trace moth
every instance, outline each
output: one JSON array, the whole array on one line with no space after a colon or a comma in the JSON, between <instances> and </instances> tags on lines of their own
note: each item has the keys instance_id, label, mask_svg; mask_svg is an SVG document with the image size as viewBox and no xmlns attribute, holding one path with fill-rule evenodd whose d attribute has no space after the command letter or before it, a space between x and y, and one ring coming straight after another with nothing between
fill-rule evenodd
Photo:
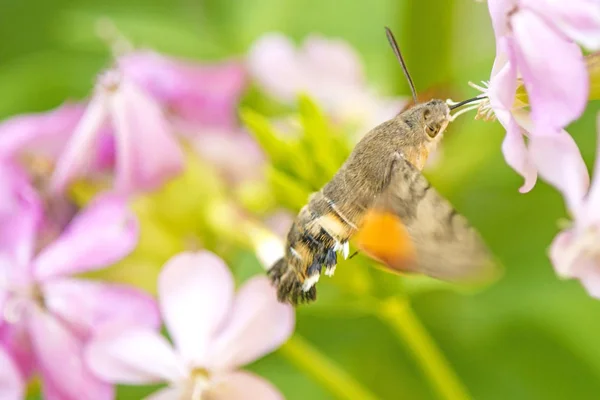
<instances>
[{"instance_id":1,"label":"moth","mask_svg":"<svg viewBox=\"0 0 600 400\"><path fill-rule=\"evenodd\" d=\"M338 260L338 252L347 259L351 238L358 250L399 273L421 273L435 278L453 282L484 279L494 271L495 264L489 250L479 234L455 208L433 188L421 173L429 154L441 140L445 130L452 118L450 111L479 98L470 99L450 106L439 98L418 104L413 83L392 32L386 27L386 35L402 67L411 89L415 105L374 128L359 141L345 162L329 182L319 191L312 194L295 219L287 235L285 254L267 272L277 291L279 301L296 305L316 300L316 284L323 270L326 276L333 276Z\"/></svg>"}]
</instances>

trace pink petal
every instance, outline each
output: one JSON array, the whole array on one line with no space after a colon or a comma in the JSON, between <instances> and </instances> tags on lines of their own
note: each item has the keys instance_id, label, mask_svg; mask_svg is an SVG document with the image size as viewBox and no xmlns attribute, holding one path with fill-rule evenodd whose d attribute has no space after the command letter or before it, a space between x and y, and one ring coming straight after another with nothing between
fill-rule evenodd
<instances>
[{"instance_id":1,"label":"pink petal","mask_svg":"<svg viewBox=\"0 0 600 400\"><path fill-rule=\"evenodd\" d=\"M42 203L40 197L28 180L24 171L15 165L5 162L0 162L0 258L13 265L13 269L9 272L14 278L14 273L28 273L28 267L34 250L36 237L42 217ZM21 271L15 271L17 265Z\"/></svg>"},{"instance_id":2,"label":"pink petal","mask_svg":"<svg viewBox=\"0 0 600 400\"><path fill-rule=\"evenodd\" d=\"M122 285L102 283L77 279L54 279L43 284L42 289L47 309L70 325L71 329L78 333L81 337L117 326L140 326L152 328L158 328L160 324L160 318L157 304L152 297L136 289Z\"/></svg>"},{"instance_id":3,"label":"pink petal","mask_svg":"<svg viewBox=\"0 0 600 400\"><path fill-rule=\"evenodd\" d=\"M574 0L566 1L562 0L552 1L526 0L521 0L524 6L532 9L554 25L557 29L576 42L581 44L590 50L596 50L600 49L600 5L597 0Z\"/></svg>"},{"instance_id":4,"label":"pink petal","mask_svg":"<svg viewBox=\"0 0 600 400\"><path fill-rule=\"evenodd\" d=\"M138 225L134 215L129 209L126 202L123 198L112 195L101 195L94 200L82 211L75 218L60 238L44 250L37 258L35 262L35 273L38 279L42 280L52 277L89 271L105 267L123 258L135 248L138 238Z\"/></svg>"},{"instance_id":5,"label":"pink petal","mask_svg":"<svg viewBox=\"0 0 600 400\"><path fill-rule=\"evenodd\" d=\"M31 307L31 314L28 319L29 330L33 347L36 354L43 379L43 385L50 385L52 392L61 394L55 398L74 400L81 398L81 394L85 393L86 399L95 400L109 400L113 398L114 394L111 386L98 380L87 368L83 361L82 344L80 340L54 317L36 307Z\"/></svg>"},{"instance_id":6,"label":"pink petal","mask_svg":"<svg viewBox=\"0 0 600 400\"><path fill-rule=\"evenodd\" d=\"M131 81L124 79L119 84L117 91L113 93L109 104L112 120L115 127L116 146L117 150L116 159L116 179L115 186L118 190L128 193L138 190L151 190L160 187L164 182L180 173L184 165L183 154L163 113L158 104Z\"/></svg>"},{"instance_id":7,"label":"pink petal","mask_svg":"<svg viewBox=\"0 0 600 400\"><path fill-rule=\"evenodd\" d=\"M531 190L535 185L537 178L537 171L529 158L529 154L522 134L521 129L515 120L507 111L496 110L496 115L500 122L507 121L506 125L503 124L507 132L504 140L502 144L502 151L508 165L518 173L524 177L525 181L523 185L519 190L522 194Z\"/></svg>"},{"instance_id":8,"label":"pink petal","mask_svg":"<svg viewBox=\"0 0 600 400\"><path fill-rule=\"evenodd\" d=\"M589 185L589 178L588 171L577 145L571 136L565 130L544 135L531 135L529 143L529 152L532 160L542 178L559 190L565 199L569 210L574 214L578 212Z\"/></svg>"},{"instance_id":9,"label":"pink petal","mask_svg":"<svg viewBox=\"0 0 600 400\"><path fill-rule=\"evenodd\" d=\"M213 368L230 370L249 363L273 351L282 345L293 333L295 322L294 308L287 304L280 303L277 299L275 290L266 277L260 276L250 279L239 291L235 300L231 317L228 323L219 334L214 344L211 359Z\"/></svg>"},{"instance_id":10,"label":"pink petal","mask_svg":"<svg viewBox=\"0 0 600 400\"><path fill-rule=\"evenodd\" d=\"M191 365L198 366L204 363L209 343L209 339L220 326L230 308L234 290L234 282L230 271L222 260L210 252L203 251L196 253L186 252L175 256L167 262L160 274L158 282L158 288L161 310L165 324L174 343L182 357Z\"/></svg>"},{"instance_id":11,"label":"pink petal","mask_svg":"<svg viewBox=\"0 0 600 400\"><path fill-rule=\"evenodd\" d=\"M517 86L517 72L514 66L508 59L512 51L506 39L500 38L497 44L497 54L492 71L489 86L487 93L491 106L494 111L500 110L511 111L513 108ZM505 113L500 115L499 119L504 125L508 124L508 117L503 117Z\"/></svg>"},{"instance_id":12,"label":"pink petal","mask_svg":"<svg viewBox=\"0 0 600 400\"><path fill-rule=\"evenodd\" d=\"M246 372L236 372L220 376L218 382L214 387L209 390L210 398L216 400L253 400L257 399L264 400L284 400L283 395L271 383L256 375Z\"/></svg>"},{"instance_id":13,"label":"pink petal","mask_svg":"<svg viewBox=\"0 0 600 400\"><path fill-rule=\"evenodd\" d=\"M496 38L497 39L508 34L509 30L508 16L509 12L517 6L518 0L488 0L487 2L490 15Z\"/></svg>"},{"instance_id":14,"label":"pink petal","mask_svg":"<svg viewBox=\"0 0 600 400\"><path fill-rule=\"evenodd\" d=\"M574 233L570 230L566 230L559 233L552 242L549 252L549 256L552 263L558 276L565 278L570 278L574 276L574 265L578 259L579 254L574 254L572 250L572 245L574 237Z\"/></svg>"},{"instance_id":15,"label":"pink petal","mask_svg":"<svg viewBox=\"0 0 600 400\"><path fill-rule=\"evenodd\" d=\"M85 350L85 359L88 366L96 375L109 382L127 384L152 384L166 381L175 382L185 378L187 373L183 363L175 353L171 345L161 336L156 332L143 328L132 328L130 329L105 333L93 338Z\"/></svg>"},{"instance_id":16,"label":"pink petal","mask_svg":"<svg viewBox=\"0 0 600 400\"><path fill-rule=\"evenodd\" d=\"M579 277L580 281L590 296L595 298L600 299L600 266L598 263L590 262L587 267L580 273Z\"/></svg>"},{"instance_id":17,"label":"pink petal","mask_svg":"<svg viewBox=\"0 0 600 400\"><path fill-rule=\"evenodd\" d=\"M26 325L23 323L19 322L12 324L0 322L0 346L4 346L5 350L10 353L12 359L19 369L21 376L27 379L33 374L35 367L35 356L32 349Z\"/></svg>"},{"instance_id":18,"label":"pink petal","mask_svg":"<svg viewBox=\"0 0 600 400\"><path fill-rule=\"evenodd\" d=\"M592 181L588 195L585 204L585 215L581 215L583 220L592 223L600 221L600 113L597 116L597 132L596 155Z\"/></svg>"},{"instance_id":19,"label":"pink petal","mask_svg":"<svg viewBox=\"0 0 600 400\"><path fill-rule=\"evenodd\" d=\"M270 33L263 36L254 42L247 56L248 69L253 77L257 82L268 94L286 102L295 102L298 91L307 85L307 81L306 72L296 51L294 44L286 36L276 33Z\"/></svg>"},{"instance_id":20,"label":"pink petal","mask_svg":"<svg viewBox=\"0 0 600 400\"><path fill-rule=\"evenodd\" d=\"M305 63L315 78L320 75L343 82L349 85L365 85L364 74L361 61L356 51L345 41L338 39L327 39L319 35L310 35L304 42L302 48L302 52L305 58Z\"/></svg>"},{"instance_id":21,"label":"pink petal","mask_svg":"<svg viewBox=\"0 0 600 400\"><path fill-rule=\"evenodd\" d=\"M71 136L56 164L54 172L50 180L50 186L53 191L59 192L64 190L67 185L75 178L84 175L89 168L91 159L95 159L91 155L99 137L99 133L108 116L108 99L104 90L98 90L89 103L85 112Z\"/></svg>"},{"instance_id":22,"label":"pink petal","mask_svg":"<svg viewBox=\"0 0 600 400\"><path fill-rule=\"evenodd\" d=\"M532 118L536 126L541 129L554 130L561 129L580 116L584 110L587 103L589 87L589 80L584 59L580 48L545 23L543 19L527 9L521 9L512 16L512 25L514 36L513 48L515 56L515 61L522 75L529 97L532 113Z\"/></svg>"},{"instance_id":23,"label":"pink petal","mask_svg":"<svg viewBox=\"0 0 600 400\"><path fill-rule=\"evenodd\" d=\"M55 109L46 112L16 116L0 124L0 158L17 156L23 152L44 156L54 160L62 150L73 132L83 113L84 109L81 104L65 103Z\"/></svg>"},{"instance_id":24,"label":"pink petal","mask_svg":"<svg viewBox=\"0 0 600 400\"><path fill-rule=\"evenodd\" d=\"M182 119L204 126L232 129L237 126L237 107L246 83L246 73L242 64L237 62L224 62L210 65L164 57L158 53L148 52L134 52L121 57L118 61L120 70L127 76L143 88L163 105L165 109L169 109Z\"/></svg>"},{"instance_id":25,"label":"pink petal","mask_svg":"<svg viewBox=\"0 0 600 400\"><path fill-rule=\"evenodd\" d=\"M17 367L6 351L0 346L0 398L4 400L20 400L24 398L25 390L25 386Z\"/></svg>"},{"instance_id":26,"label":"pink petal","mask_svg":"<svg viewBox=\"0 0 600 400\"><path fill-rule=\"evenodd\" d=\"M264 155L259 145L245 132L228 132L218 131L208 132L204 131L201 135L196 135L193 141L194 147L203 159L216 166L224 177L230 181L236 183L252 180L257 180L261 178L265 160Z\"/></svg>"}]
</instances>

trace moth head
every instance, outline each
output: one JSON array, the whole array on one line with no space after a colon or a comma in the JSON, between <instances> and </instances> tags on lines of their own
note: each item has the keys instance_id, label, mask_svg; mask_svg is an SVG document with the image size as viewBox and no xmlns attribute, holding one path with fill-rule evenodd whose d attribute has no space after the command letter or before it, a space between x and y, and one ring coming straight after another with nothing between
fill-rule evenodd
<instances>
[{"instance_id":1,"label":"moth head","mask_svg":"<svg viewBox=\"0 0 600 400\"><path fill-rule=\"evenodd\" d=\"M441 100L435 99L421 105L420 106L420 122L424 132L430 140L439 139L450 121L450 110L447 104Z\"/></svg>"}]
</instances>

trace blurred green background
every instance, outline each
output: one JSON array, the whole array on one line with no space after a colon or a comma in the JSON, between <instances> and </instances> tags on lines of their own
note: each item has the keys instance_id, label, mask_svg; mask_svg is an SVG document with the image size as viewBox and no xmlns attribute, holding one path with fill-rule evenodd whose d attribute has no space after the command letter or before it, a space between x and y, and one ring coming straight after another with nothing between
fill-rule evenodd
<instances>
[{"instance_id":1,"label":"blurred green background","mask_svg":"<svg viewBox=\"0 0 600 400\"><path fill-rule=\"evenodd\" d=\"M135 45L151 47L166 54L204 60L243 56L254 40L267 31L280 31L299 41L312 32L345 39L361 53L370 83L386 94L408 95L407 86L385 38L383 26L390 26L396 34L418 90L445 83L458 90L456 99L474 95L466 82L488 80L495 46L486 4L468 0L355 0L343 2L331 0L140 0L129 1L1 0L0 13L0 117L53 108L68 98L81 99L89 93L96 74L110 62L108 50L95 34L94 25L99 17L108 17ZM433 183L479 229L507 270L499 282L477 293L466 294L436 286L412 294L414 309L474 399L597 399L600 388L600 303L587 295L577 282L558 280L547 258L547 249L558 229L557 220L566 216L562 198L542 181L527 195L517 193L522 180L505 164L499 148L504 134L498 123L474 121L471 114L451 126L445 138L443 161L427 174ZM325 296L322 304L300 308L297 313L297 332L380 399L438 399L410 352L378 318L360 312L353 305L329 307ZM337 398L304 369L296 367L279 351L248 367L275 383L289 400ZM568 129L576 139L590 168L593 163L596 139L595 117L600 108L598 102L590 104L584 117ZM234 268L257 272L259 268L251 256L228 257ZM120 399L137 398L148 391L122 387L119 392ZM333 280L323 280L318 287L326 293ZM343 279L345 266L342 262L334 279Z\"/></svg>"}]
</instances>

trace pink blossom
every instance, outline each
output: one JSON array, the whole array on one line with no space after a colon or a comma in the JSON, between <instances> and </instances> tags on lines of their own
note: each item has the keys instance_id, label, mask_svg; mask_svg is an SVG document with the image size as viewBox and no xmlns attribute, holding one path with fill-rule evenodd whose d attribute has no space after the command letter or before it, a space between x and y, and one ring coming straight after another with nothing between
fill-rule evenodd
<instances>
[{"instance_id":1,"label":"pink blossom","mask_svg":"<svg viewBox=\"0 0 600 400\"><path fill-rule=\"evenodd\" d=\"M592 184L588 185L589 179L587 170L580 168L579 163L563 163L561 168L552 159L546 158L538 160L540 176L546 179L562 193L573 220L571 227L560 232L555 238L550 249L550 257L557 273L560 277L579 279L590 295L600 299L600 255L598 244L600 236L600 113L598 123L598 147ZM572 153L563 157L574 159L578 157L578 153ZM541 150L537 154L543 154Z\"/></svg>"},{"instance_id":2,"label":"pink blossom","mask_svg":"<svg viewBox=\"0 0 600 400\"><path fill-rule=\"evenodd\" d=\"M0 345L0 398L4 400L20 400L24 398L25 390L25 386L18 368L7 351Z\"/></svg>"},{"instance_id":3,"label":"pink blossom","mask_svg":"<svg viewBox=\"0 0 600 400\"><path fill-rule=\"evenodd\" d=\"M496 38L496 56L489 84L484 83L485 87L474 86L484 92L488 96L480 102L480 114L489 117L494 113L507 132L502 148L507 163L525 179L521 192L527 192L533 188L537 179L537 167L535 160L542 156L533 155L533 142L538 138L544 136L545 145L538 147L561 153L561 144L572 150L568 154L575 154L576 144L563 129L581 115L586 106L589 88L589 80L582 52L576 43L580 43L591 49L600 49L600 4L595 0L577 0L562 2L547 0L489 0L488 4ZM515 96L519 77L523 83L529 99L529 109L516 100ZM546 153L545 158L565 159L562 155L555 153ZM547 145L549 141L554 141L553 145Z\"/></svg>"},{"instance_id":4,"label":"pink blossom","mask_svg":"<svg viewBox=\"0 0 600 400\"><path fill-rule=\"evenodd\" d=\"M315 35L309 36L298 50L290 40L281 34L273 33L264 35L255 42L248 55L248 64L251 74L268 94L286 103L294 103L299 94L306 93L318 102L336 121L357 126L357 132L363 134L374 126L391 118L401 111L405 101L397 98L384 98L368 86L358 54L351 46L342 40L328 39Z\"/></svg>"},{"instance_id":5,"label":"pink blossom","mask_svg":"<svg viewBox=\"0 0 600 400\"><path fill-rule=\"evenodd\" d=\"M256 141L246 132L242 130L232 131L214 130L207 128L191 139L192 146L200 157L218 169L224 179L232 183L238 183L258 180L263 177L263 168L265 160L264 153Z\"/></svg>"},{"instance_id":6,"label":"pink blossom","mask_svg":"<svg viewBox=\"0 0 600 400\"><path fill-rule=\"evenodd\" d=\"M125 54L117 60L120 70L130 79L144 89L177 119L204 127L220 128L228 130L237 127L237 106L246 85L246 73L243 64L233 61L211 64L200 64L190 61L164 57L158 53L147 51L137 51Z\"/></svg>"},{"instance_id":7,"label":"pink blossom","mask_svg":"<svg viewBox=\"0 0 600 400\"><path fill-rule=\"evenodd\" d=\"M13 218L0 214L0 341L9 347L24 376L28 377L34 368L42 378L44 399L79 399L84 392L89 399L111 399L113 395L112 387L96 378L84 365L81 352L85 342L92 335L114 326L128 325L159 326L158 310L152 298L132 288L74 278L72 275L100 269L117 261L130 252L137 243L138 229L136 221L123 200L110 194L95 200L72 221L60 237L36 254L34 250L38 225L41 219L41 208L35 198L20 198L13 209ZM27 192L28 188L16 187L19 192Z\"/></svg>"},{"instance_id":8,"label":"pink blossom","mask_svg":"<svg viewBox=\"0 0 600 400\"><path fill-rule=\"evenodd\" d=\"M68 183L90 171L90 161L98 151L106 134L114 139L115 153L115 190L128 193L138 190L153 190L183 169L183 154L173 134L172 129L159 105L141 88L124 74L117 70L111 70L100 76L93 96L57 164L51 180L51 187L57 191L63 190Z\"/></svg>"},{"instance_id":9,"label":"pink blossom","mask_svg":"<svg viewBox=\"0 0 600 400\"><path fill-rule=\"evenodd\" d=\"M276 389L265 380L247 372L238 371L239 367L249 363L274 350L287 340L294 328L294 311L290 306L278 302L274 290L266 277L254 277L244 284L234 297L234 281L229 270L222 260L208 252L183 253L172 258L165 266L159 277L159 300L164 320L173 341L174 347L155 331L137 328L108 332L92 341L86 352L86 358L92 370L98 375L110 382L128 384L145 384L167 382L169 386L149 396L153 399L200 399L209 394L221 399L283 399Z\"/></svg>"},{"instance_id":10,"label":"pink blossom","mask_svg":"<svg viewBox=\"0 0 600 400\"><path fill-rule=\"evenodd\" d=\"M84 106L77 103L66 102L55 109L45 112L21 115L8 119L0 124L0 159L14 159L26 155L33 155L40 156L49 160L55 160L63 149L65 144L84 112Z\"/></svg>"}]
</instances>

